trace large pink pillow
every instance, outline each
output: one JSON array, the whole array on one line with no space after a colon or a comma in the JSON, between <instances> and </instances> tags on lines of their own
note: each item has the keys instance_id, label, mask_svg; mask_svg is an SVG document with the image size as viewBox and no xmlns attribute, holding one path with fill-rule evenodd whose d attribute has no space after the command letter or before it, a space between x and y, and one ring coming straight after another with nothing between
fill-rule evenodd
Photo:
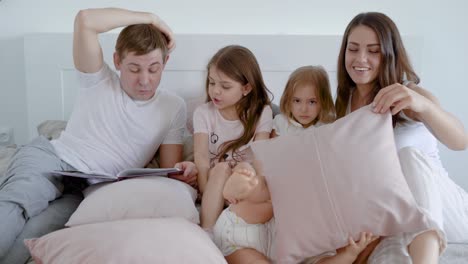
<instances>
[{"instance_id":1,"label":"large pink pillow","mask_svg":"<svg viewBox=\"0 0 468 264\"><path fill-rule=\"evenodd\" d=\"M205 231L195 224L181 218L163 218L159 219L135 219L85 225L64 229L54 232L37 239L25 240L25 244L29 249L36 264L72 264L95 263L103 264L112 263L132 264L137 263L195 263L218 264L226 262L222 254L211 240Z\"/></svg>"},{"instance_id":2,"label":"large pink pillow","mask_svg":"<svg viewBox=\"0 0 468 264\"><path fill-rule=\"evenodd\" d=\"M407 231L420 231L435 227L430 219L425 216L416 204L402 173L399 162L395 145L390 115L374 114L368 106L338 120L334 124L324 125L296 136L281 136L273 140L256 142L252 147L255 155L262 165L272 197L277 231L276 242L276 256L279 263L296 263L307 257L313 256L345 246L350 235L357 241L359 232L366 231L382 236L396 234Z\"/></svg>"}]
</instances>

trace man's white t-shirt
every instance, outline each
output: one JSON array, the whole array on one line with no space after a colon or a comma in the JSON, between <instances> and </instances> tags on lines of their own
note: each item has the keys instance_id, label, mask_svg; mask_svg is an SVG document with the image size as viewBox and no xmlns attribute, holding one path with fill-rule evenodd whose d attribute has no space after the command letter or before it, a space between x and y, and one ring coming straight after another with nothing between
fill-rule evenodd
<instances>
[{"instance_id":1,"label":"man's white t-shirt","mask_svg":"<svg viewBox=\"0 0 468 264\"><path fill-rule=\"evenodd\" d=\"M115 174L122 170L130 168L143 167L150 161L161 144L182 144L186 121L186 109L185 102L179 96L157 88L155 95L147 101L136 101L129 97L121 87L119 77L116 72L110 69L105 63L100 71L91 74L83 73L78 74L80 85L79 95L66 128L58 139L51 142L55 148L60 158L80 171L87 172L96 171Z\"/></svg>"}]
</instances>

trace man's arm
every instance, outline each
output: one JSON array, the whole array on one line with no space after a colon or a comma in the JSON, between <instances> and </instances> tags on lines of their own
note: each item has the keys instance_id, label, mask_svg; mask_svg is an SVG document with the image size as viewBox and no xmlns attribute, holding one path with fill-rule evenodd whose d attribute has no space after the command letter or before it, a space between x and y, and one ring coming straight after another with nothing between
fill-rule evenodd
<instances>
[{"instance_id":1,"label":"man's arm","mask_svg":"<svg viewBox=\"0 0 468 264\"><path fill-rule=\"evenodd\" d=\"M170 168L174 167L176 163L181 162L183 158L183 145L181 144L161 144L159 148L159 164L161 168Z\"/></svg>"},{"instance_id":2,"label":"man's arm","mask_svg":"<svg viewBox=\"0 0 468 264\"><path fill-rule=\"evenodd\" d=\"M98 34L109 31L116 28L136 24L151 24L157 27L168 39L168 47L171 51L175 46L172 32L168 26L157 15L150 13L133 11L115 8L103 8L101 9L88 9L79 11L75 18L73 46L73 55L75 67L79 71L87 73L93 73L98 71L102 68L103 62L102 50L98 38Z\"/></svg>"},{"instance_id":3,"label":"man's arm","mask_svg":"<svg viewBox=\"0 0 468 264\"><path fill-rule=\"evenodd\" d=\"M159 149L159 164L161 168L170 168L175 167L184 170L184 174L169 176L172 178L186 183L194 187L197 185L197 173L198 173L194 164L186 161L182 161L183 157L183 144L162 144Z\"/></svg>"}]
</instances>

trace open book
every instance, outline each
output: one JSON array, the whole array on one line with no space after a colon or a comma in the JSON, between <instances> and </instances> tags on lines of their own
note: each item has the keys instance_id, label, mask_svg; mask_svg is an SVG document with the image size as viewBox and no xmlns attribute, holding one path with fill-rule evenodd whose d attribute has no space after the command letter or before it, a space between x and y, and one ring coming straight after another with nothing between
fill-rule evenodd
<instances>
[{"instance_id":1,"label":"open book","mask_svg":"<svg viewBox=\"0 0 468 264\"><path fill-rule=\"evenodd\" d=\"M79 171L52 171L51 174L57 176L67 176L85 178L92 179L96 179L100 181L119 181L125 179L137 177L148 176L167 176L183 174L183 170L176 168L132 168L121 171L116 175L113 175L102 172L94 172L86 173Z\"/></svg>"}]
</instances>

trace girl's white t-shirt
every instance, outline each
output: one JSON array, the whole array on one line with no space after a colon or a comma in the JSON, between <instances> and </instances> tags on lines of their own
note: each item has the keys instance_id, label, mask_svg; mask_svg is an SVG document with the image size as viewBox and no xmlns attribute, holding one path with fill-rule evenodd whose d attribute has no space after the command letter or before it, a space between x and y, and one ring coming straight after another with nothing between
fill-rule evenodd
<instances>
[{"instance_id":1,"label":"girl's white t-shirt","mask_svg":"<svg viewBox=\"0 0 468 264\"><path fill-rule=\"evenodd\" d=\"M200 106L195 110L193 118L194 133L203 133L208 135L208 144L210 163L212 167L217 161L217 156L220 150L220 146L225 142L238 139L243 134L244 130L242 123L238 120L226 120L211 101ZM270 133L272 128L272 122L273 116L271 106L265 106L257 126L255 133L266 132ZM254 138L252 138L250 142L242 147L235 153L228 153L228 157L224 157L226 161L232 160L239 161L251 161L252 157L252 154L249 147Z\"/></svg>"}]
</instances>

